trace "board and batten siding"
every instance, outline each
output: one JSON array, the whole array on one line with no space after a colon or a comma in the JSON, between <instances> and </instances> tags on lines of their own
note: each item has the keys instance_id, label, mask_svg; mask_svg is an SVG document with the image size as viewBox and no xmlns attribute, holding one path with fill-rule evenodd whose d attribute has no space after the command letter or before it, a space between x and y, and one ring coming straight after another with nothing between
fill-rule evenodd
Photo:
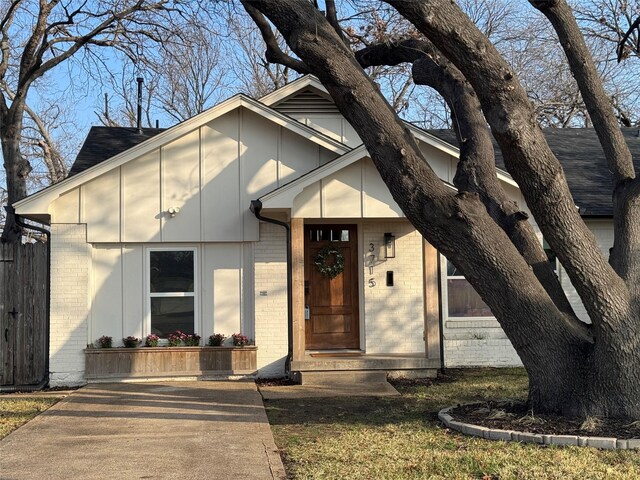
<instances>
[{"instance_id":1,"label":"board and batten siding","mask_svg":"<svg viewBox=\"0 0 640 480\"><path fill-rule=\"evenodd\" d=\"M160 247L156 244L105 244L93 245L91 252L91 298L88 343L93 342L103 335L113 336L115 346L120 344L122 338L130 335L142 338L149 334L148 279L148 248L188 249L193 247L196 252L196 318L195 331L205 339L213 333L222 333L229 337L233 333L242 332L252 337L254 331L253 318L253 243L166 244Z\"/></svg>"},{"instance_id":2,"label":"board and batten siding","mask_svg":"<svg viewBox=\"0 0 640 480\"><path fill-rule=\"evenodd\" d=\"M250 201L335 158L334 154L244 108L238 108L153 151L149 152L62 195L50 205L52 223L87 223L87 242L92 243L171 242L238 242L258 240L258 222L249 210ZM179 213L171 217L168 210L179 208Z\"/></svg>"}]
</instances>

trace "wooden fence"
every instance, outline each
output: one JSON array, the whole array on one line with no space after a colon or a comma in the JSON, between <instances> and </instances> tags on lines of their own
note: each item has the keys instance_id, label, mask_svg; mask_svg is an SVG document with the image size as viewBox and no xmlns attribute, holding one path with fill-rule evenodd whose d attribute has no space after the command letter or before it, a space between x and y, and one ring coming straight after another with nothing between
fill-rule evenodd
<instances>
[{"instance_id":1,"label":"wooden fence","mask_svg":"<svg viewBox=\"0 0 640 480\"><path fill-rule=\"evenodd\" d=\"M0 244L0 358L2 362L0 366L0 386L25 385L36 385L46 376L47 306L47 247L45 243L39 242L15 245L11 244Z\"/></svg>"}]
</instances>

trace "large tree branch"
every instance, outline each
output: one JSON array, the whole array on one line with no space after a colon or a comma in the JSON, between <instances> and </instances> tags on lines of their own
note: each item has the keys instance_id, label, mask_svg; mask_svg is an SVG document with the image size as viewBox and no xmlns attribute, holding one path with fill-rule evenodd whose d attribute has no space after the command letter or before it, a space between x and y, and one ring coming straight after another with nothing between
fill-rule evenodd
<instances>
[{"instance_id":1,"label":"large tree branch","mask_svg":"<svg viewBox=\"0 0 640 480\"><path fill-rule=\"evenodd\" d=\"M455 117L455 130L461 147L460 158L454 182L460 190L478 194L493 219L503 228L535 273L560 310L569 315L578 330L584 328L584 324L577 319L556 276L547 260L546 255L526 216L506 194L496 176L495 159L492 142L480 104L472 88L458 69L441 55L432 43L424 39L410 39L371 45L354 53L362 68L381 65L395 65L405 62L413 63L412 75L415 84L432 86L444 98Z\"/></svg>"},{"instance_id":2,"label":"large tree branch","mask_svg":"<svg viewBox=\"0 0 640 480\"><path fill-rule=\"evenodd\" d=\"M635 286L640 279L640 268L634 261L632 252L640 251L640 239L636 226L640 203L636 200L638 179L634 181L635 171L630 151L619 127L612 102L605 91L588 48L576 22L571 9L564 0L530 0L531 4L545 15L554 27L563 48L573 75L577 83L603 149L609 168L613 175L614 187L613 192L615 241L610 257L610 262L618 274L630 284Z\"/></svg>"},{"instance_id":3,"label":"large tree branch","mask_svg":"<svg viewBox=\"0 0 640 480\"><path fill-rule=\"evenodd\" d=\"M341 27L337 15L337 11L336 6L334 0L325 0L326 10L326 17L327 19L343 42L348 45L348 44Z\"/></svg>"},{"instance_id":4,"label":"large tree branch","mask_svg":"<svg viewBox=\"0 0 640 480\"><path fill-rule=\"evenodd\" d=\"M277 63L303 74L310 73L309 69L303 62L284 53L278 44L277 39L273 33L271 27L261 12L257 9L248 1L242 0L243 6L260 31L267 48L265 55L266 60L271 63Z\"/></svg>"},{"instance_id":5,"label":"large tree branch","mask_svg":"<svg viewBox=\"0 0 640 480\"><path fill-rule=\"evenodd\" d=\"M595 238L581 219L573 201L560 164L551 151L535 119L535 115L526 94L509 66L488 40L463 13L458 6L447 0L426 0L422 2L407 2L400 0L386 0L408 19L460 69L478 95L486 118L501 149L508 170L517 181L528 204L532 210L545 237L560 259L600 334L610 335L625 318L630 318L629 291L622 280L609 265L600 251ZM596 300L612 297L618 300L613 304Z\"/></svg>"},{"instance_id":6,"label":"large tree branch","mask_svg":"<svg viewBox=\"0 0 640 480\"><path fill-rule=\"evenodd\" d=\"M456 195L449 191L429 166L411 133L385 100L325 19L304 0L263 0L250 2L276 26L291 48L324 84L341 112L360 136L393 197L420 233L464 271L470 281L491 307L521 356L532 359L540 354L539 348L554 352L563 357L571 354L569 345L584 345L585 337L557 321L560 313L527 264L506 235L491 219L477 195L465 193ZM513 303L503 295L513 280L527 285L522 296ZM522 325L513 314L516 307L537 321ZM531 342L532 335L547 340L543 347Z\"/></svg>"},{"instance_id":7,"label":"large tree branch","mask_svg":"<svg viewBox=\"0 0 640 480\"><path fill-rule=\"evenodd\" d=\"M4 79L8 68L10 55L10 42L9 29L13 22L16 10L23 0L15 0L10 4L8 9L4 16L0 22L0 79Z\"/></svg>"},{"instance_id":8,"label":"large tree branch","mask_svg":"<svg viewBox=\"0 0 640 480\"><path fill-rule=\"evenodd\" d=\"M605 91L590 52L576 22L571 9L564 0L530 0L530 3L547 17L555 29L573 75L577 83L601 144L612 175L615 188L622 182L635 177L635 173L630 151L621 132L609 97Z\"/></svg>"},{"instance_id":9,"label":"large tree branch","mask_svg":"<svg viewBox=\"0 0 640 480\"><path fill-rule=\"evenodd\" d=\"M436 90L446 101L454 117L454 128L460 147L460 158L454 178L454 183L459 190L477 193L493 219L506 233L527 262L533 269L536 276L559 309L568 315L568 321L572 323L577 330L586 330L585 325L577 319L557 277L550 264L539 240L527 219L528 215L519 208L517 204L508 197L496 175L495 158L491 136L479 102L475 93L460 71L439 54L437 56L422 58L413 64L413 77L416 84L428 85Z\"/></svg>"}]
</instances>

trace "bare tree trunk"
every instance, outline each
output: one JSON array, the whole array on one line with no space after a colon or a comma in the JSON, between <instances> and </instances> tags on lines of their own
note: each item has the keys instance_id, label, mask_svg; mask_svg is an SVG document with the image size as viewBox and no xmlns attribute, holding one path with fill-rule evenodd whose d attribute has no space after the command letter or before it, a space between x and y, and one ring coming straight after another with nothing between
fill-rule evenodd
<instances>
[{"instance_id":1,"label":"bare tree trunk","mask_svg":"<svg viewBox=\"0 0 640 480\"><path fill-rule=\"evenodd\" d=\"M268 17L308 69L320 78L342 113L362 139L394 199L421 234L460 269L490 307L521 358L529 374L531 407L538 411L553 411L576 415L597 415L640 418L640 366L638 325L632 321L637 311L630 301L629 290L598 251L597 244L577 213L560 167L535 123L535 117L526 96L520 97L519 86L510 71L495 59L486 39L474 37L473 26L460 21L450 2L390 2L422 31L455 63L472 85L514 176L518 181L542 229L563 261L594 320L595 340L555 303L511 240L488 213L479 193L463 191L456 195L445 189L437 176L430 168L407 129L385 101L324 17L309 2L292 0L264 0L247 2ZM453 40L445 32L463 32Z\"/></svg>"},{"instance_id":2,"label":"bare tree trunk","mask_svg":"<svg viewBox=\"0 0 640 480\"><path fill-rule=\"evenodd\" d=\"M21 141L22 121L22 110L18 109L20 113L18 117L14 109L10 119L2 118L2 127L0 127L0 135L4 165L7 181L7 201L10 206L14 202L26 197L27 191L26 181L31 169L29 162L23 158L20 148ZM8 211L6 215L5 226L2 233L1 242L21 242L22 230L15 222L14 214Z\"/></svg>"}]
</instances>

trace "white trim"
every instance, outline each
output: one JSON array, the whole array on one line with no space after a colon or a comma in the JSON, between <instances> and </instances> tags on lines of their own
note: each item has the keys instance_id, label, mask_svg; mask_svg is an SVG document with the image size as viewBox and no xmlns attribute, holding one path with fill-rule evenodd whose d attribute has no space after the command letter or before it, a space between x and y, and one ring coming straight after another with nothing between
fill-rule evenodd
<instances>
[{"instance_id":1,"label":"white trim","mask_svg":"<svg viewBox=\"0 0 640 480\"><path fill-rule=\"evenodd\" d=\"M264 208L290 208L294 199L305 187L334 173L342 169L363 158L368 157L368 153L364 145L360 146L341 156L282 186L260 197L262 203Z\"/></svg>"},{"instance_id":2,"label":"white trim","mask_svg":"<svg viewBox=\"0 0 640 480\"><path fill-rule=\"evenodd\" d=\"M364 145L360 145L349 152L317 168L266 194L259 198L264 208L292 208L295 197L301 193L304 188L333 174L364 158L370 158L369 154ZM441 177L441 181L452 190L457 192L459 190ZM321 217L324 211L323 206L324 197L321 194ZM508 183L512 183L510 181L502 180Z\"/></svg>"},{"instance_id":3,"label":"white trim","mask_svg":"<svg viewBox=\"0 0 640 480\"><path fill-rule=\"evenodd\" d=\"M460 280L467 280L463 275L448 276L447 259L443 254L439 254L441 264L440 271L444 273L440 275L441 290L441 299L443 323L445 323L450 320L459 321L477 321L496 320L495 316L454 317L449 316L448 303L448 287L447 282L449 279Z\"/></svg>"},{"instance_id":4,"label":"white trim","mask_svg":"<svg viewBox=\"0 0 640 480\"><path fill-rule=\"evenodd\" d=\"M260 98L260 102L268 106L271 106L282 101L288 97L292 96L305 88L313 88L321 92L331 98L329 92L319 80L318 78L312 75L306 75L265 96ZM418 127L408 122L404 122L407 127L416 138L458 159L461 151L458 148ZM497 167L495 168L499 179L509 184L519 188L517 184L509 173ZM333 114L324 114L327 118L336 116ZM314 116L323 116L323 114L314 114Z\"/></svg>"},{"instance_id":5,"label":"white trim","mask_svg":"<svg viewBox=\"0 0 640 480\"><path fill-rule=\"evenodd\" d=\"M15 203L16 213L28 216L28 214L47 212L50 203L64 193L85 183L108 171L154 150L158 149L215 119L239 107L245 108L335 153L343 154L351 150L347 146L285 115L280 113L257 101L242 94L238 94L212 108L181 123L109 159Z\"/></svg>"},{"instance_id":6,"label":"white trim","mask_svg":"<svg viewBox=\"0 0 640 480\"><path fill-rule=\"evenodd\" d=\"M200 316L200 296L197 291L201 286L199 259L199 246L188 245L190 246L144 246L143 268L145 289L144 292L145 304L144 319L142 327L142 331L143 339L151 333L151 298L193 298L194 312L194 319L193 321L194 333L199 333L202 329L202 322ZM193 262L193 292L151 292L150 277L150 254L154 251L193 251L194 255Z\"/></svg>"},{"instance_id":7,"label":"white trim","mask_svg":"<svg viewBox=\"0 0 640 480\"><path fill-rule=\"evenodd\" d=\"M319 80L317 77L308 74L260 98L259 101L265 105L270 106L280 102L285 99L296 94L305 88L311 87L323 93L329 98L331 98L329 92Z\"/></svg>"}]
</instances>

